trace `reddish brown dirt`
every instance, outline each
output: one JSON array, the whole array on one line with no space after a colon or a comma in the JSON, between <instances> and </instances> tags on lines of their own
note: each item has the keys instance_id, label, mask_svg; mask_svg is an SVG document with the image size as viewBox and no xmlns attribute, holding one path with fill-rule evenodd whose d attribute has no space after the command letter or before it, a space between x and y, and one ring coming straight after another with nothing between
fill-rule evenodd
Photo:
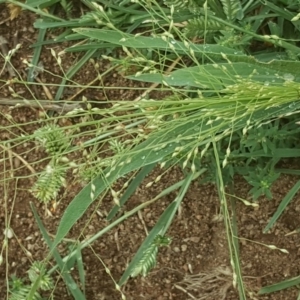
<instances>
[{"instance_id":1,"label":"reddish brown dirt","mask_svg":"<svg viewBox=\"0 0 300 300\"><path fill-rule=\"evenodd\" d=\"M168 233L172 240L171 246L160 249L156 266L146 278L138 277L130 280L122 289L127 299L157 299L161 300L174 299L221 299L234 300L239 298L231 283L232 279L229 254L223 220L218 220L219 210L219 202L215 187L211 185L201 186L195 181L184 199L180 212L176 217ZM45 215L44 207L36 200L28 190L36 180L29 169L8 150L3 149L4 141L22 133L31 133L38 128L37 123L31 125L26 123L38 119L38 112L34 109L26 107L10 109L5 105L1 106L1 98L11 97L11 88L24 97L32 98L31 91L37 99L48 99L41 85L30 87L17 83L6 85L9 75L3 71L0 75L2 86L0 90L0 142L1 148L0 183L0 203L1 233L5 228L5 217L11 214L10 225L15 235L9 241L7 254L0 270L0 289L1 299L6 299L7 285L6 276L16 275L27 279L27 271L33 261L44 259L47 249L36 224L30 206L31 200L37 208L49 233L55 234L61 216L68 204L81 189L83 185L69 173L67 188L59 194L59 205L52 217ZM242 273L247 291L253 293L253 299L296 299L299 292L294 288L265 296L257 296L256 292L263 286L300 275L299 242L298 234L286 236L286 234L300 227L299 208L299 195L297 195L276 225L268 234L263 234L262 230L277 208L281 200L297 179L290 176L282 176L273 189L274 200L260 199L258 209L246 206L241 202L237 202L236 209L240 246ZM173 193L142 211L141 217L133 216L95 242L92 247L83 250L83 258L86 275L86 299L122 299L110 276L106 272L101 259L117 282L146 235L145 229L150 230L160 215L177 194ZM29 59L32 54L31 44L35 42L38 33L33 27L35 14L24 12L13 21L8 20L9 14L3 3L0 7L1 17L0 32L8 41L9 50L13 47L13 36L18 30L19 34L18 42L23 45L12 60L13 65L23 79L26 79L26 68L22 62L23 58ZM78 239L96 233L108 224L105 217L114 204L108 195L102 202L94 203L69 233L68 238ZM77 99L83 95L87 98L95 100L116 99L134 99L140 92L125 89L134 84L121 77L118 73L114 72L103 79L99 89L86 89ZM177 169L172 169L156 184L150 188L146 188L146 184L161 173L158 167L145 181L130 200L124 210L128 210L143 202L152 198L164 189L182 178L182 173ZM51 94L55 95L60 79L57 75L62 74L54 57L50 55L50 47L44 46L41 58L46 71L39 77L43 82L49 84L48 88ZM44 152L31 143L16 145L10 147L38 172L43 169L46 163ZM92 63L87 63L74 78L75 83L87 84L96 78L97 74ZM59 275L56 273L57 285L54 291L54 299L71 299ZM249 187L241 179L237 179L234 192L240 197L248 198ZM67 59L63 59L63 66L65 70L83 54L69 54ZM80 87L66 90L62 98L67 98L80 90ZM266 244L289 250L289 254L267 248ZM13 122L27 125L10 130L6 127ZM186 290L194 282L194 290L188 290L189 295L177 286L181 286ZM53 46L56 52L63 50L65 46L61 44ZM107 69L107 64L99 59L100 69ZM182 283L185 277L189 282L187 286ZM60 250L64 253L66 245L62 244ZM0 57L0 67L4 62L3 57ZM111 88L104 91L103 85ZM124 89L113 89L122 85ZM31 254L26 256L25 249ZM7 115L11 115L11 119L7 119ZM189 276L194 275L194 281ZM100 214L94 213L96 209Z\"/></svg>"}]
</instances>

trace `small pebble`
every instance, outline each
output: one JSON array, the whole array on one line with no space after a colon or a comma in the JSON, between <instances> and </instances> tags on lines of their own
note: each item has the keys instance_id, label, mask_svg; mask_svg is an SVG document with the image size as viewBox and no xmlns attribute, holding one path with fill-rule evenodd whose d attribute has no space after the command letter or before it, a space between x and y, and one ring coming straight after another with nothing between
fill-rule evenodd
<instances>
[{"instance_id":1,"label":"small pebble","mask_svg":"<svg viewBox=\"0 0 300 300\"><path fill-rule=\"evenodd\" d=\"M187 250L187 246L188 245L184 244L182 245L181 246L181 251L184 252Z\"/></svg>"},{"instance_id":2,"label":"small pebble","mask_svg":"<svg viewBox=\"0 0 300 300\"><path fill-rule=\"evenodd\" d=\"M180 251L179 247L175 247L173 248L174 252L179 253Z\"/></svg>"}]
</instances>

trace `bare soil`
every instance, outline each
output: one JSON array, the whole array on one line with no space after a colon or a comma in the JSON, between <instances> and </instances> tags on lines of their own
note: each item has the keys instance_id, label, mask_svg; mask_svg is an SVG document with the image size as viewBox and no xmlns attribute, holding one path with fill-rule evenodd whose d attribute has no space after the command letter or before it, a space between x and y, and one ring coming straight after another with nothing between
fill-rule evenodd
<instances>
[{"instance_id":1,"label":"bare soil","mask_svg":"<svg viewBox=\"0 0 300 300\"><path fill-rule=\"evenodd\" d=\"M174 299L220 299L233 300L238 299L238 294L232 285L232 278L229 254L223 220L219 218L219 201L215 187L211 185L201 186L195 181L183 201L180 212L176 217L168 233L172 238L171 246L159 250L157 265L146 278L137 277L129 280L122 290L127 299L157 299L161 300ZM44 260L47 249L36 224L30 206L31 201L36 206L49 233L55 234L60 218L68 204L82 188L82 184L69 174L67 186L59 195L59 204L52 216L46 215L44 206L34 199L29 190L36 178L25 164L15 154L21 157L38 172L46 165L45 153L33 144L11 145L11 151L1 146L0 179L0 232L4 232L6 215L11 216L10 224L15 236L9 240L8 251L0 270L0 291L1 299L6 299L7 287L7 276L27 277L27 271L34 260ZM273 200L259 199L259 208L247 207L241 202L236 202L237 224L238 222L242 272L249 299L296 299L299 292L297 288L292 288L266 296L258 296L257 291L263 286L300 275L300 256L298 235L285 235L300 227L299 208L299 195L297 195L271 231L267 235L261 232L285 195L298 179L291 176L282 176L272 190L274 196ZM120 294L101 261L108 267L113 278L117 282L149 230L153 227L157 219L177 194L173 193L142 211L140 216L133 216L95 242L92 247L83 251L83 257L86 274L86 299L122 299ZM10 77L5 68L0 75L1 84L0 93L0 138L1 144L23 132L32 133L39 125L31 125L27 122L39 119L39 110L29 107L10 108L6 105L1 105L1 98L11 98L12 90L32 100L32 92L37 99L50 100L41 84L28 87L24 84L9 82ZM36 16L29 12L22 12L19 17L11 21L6 6L2 4L0 8L0 34L7 39L9 49L13 49L15 41L14 36L18 31L18 42L22 45L12 59L12 63L20 78L26 79L26 66L22 61L31 57L33 52L31 46L36 40L38 31L32 27ZM98 100L113 99L133 99L142 93L138 90L127 90L126 87L136 85L122 77L119 73L113 72L103 80L98 89L87 89L76 96L74 100L84 96L88 99ZM97 232L108 224L105 217L114 204L108 195L102 202L94 203L83 217L76 224L68 235L70 239L84 238ZM150 199L165 188L182 179L182 172L174 167L159 182L150 188L146 188L146 184L161 173L157 168L138 189L124 209L125 211ZM54 98L62 73L50 51L51 46L58 54L66 45L44 46L41 56L45 71L39 77L42 83L47 84L48 90ZM74 79L75 83L86 85L93 81L98 74L91 61L83 67ZM72 299L57 273L57 285L54 291L54 299ZM240 177L234 183L236 195L250 200L248 195L249 187ZM81 52L63 57L63 68L66 70L81 57ZM80 88L66 89L61 99L70 98L81 89ZM104 61L95 57L101 73L110 66ZM266 245L273 245L288 250L289 254L267 248ZM8 127L12 122L22 124L14 129ZM0 55L0 70L5 62ZM62 244L60 249L63 253L67 245ZM53 31L47 34L51 37L58 33ZM114 89L123 85L124 89ZM100 86L111 87L105 90Z\"/></svg>"}]
</instances>

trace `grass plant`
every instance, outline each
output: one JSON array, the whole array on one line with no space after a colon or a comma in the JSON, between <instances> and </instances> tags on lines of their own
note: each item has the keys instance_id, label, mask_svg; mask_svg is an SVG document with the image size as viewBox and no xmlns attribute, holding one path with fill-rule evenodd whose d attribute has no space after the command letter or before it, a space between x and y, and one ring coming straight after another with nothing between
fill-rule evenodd
<instances>
[{"instance_id":1,"label":"grass plant","mask_svg":"<svg viewBox=\"0 0 300 300\"><path fill-rule=\"evenodd\" d=\"M34 24L40 31L32 66L37 63L41 47L55 42L80 41L77 45L66 48L65 52L85 52L80 61L65 72L54 100L59 101L66 86L78 86L71 79L83 65L97 55L101 55L129 79L153 84L140 98L130 100L110 101L110 107L101 109L94 107L92 99L83 99L81 107L63 115L44 115L44 118L30 123L36 130L29 132L23 131L24 124L16 124L7 116L3 116L10 124L4 129L11 138L0 146L8 156L4 158L3 163L15 155L15 147L27 143L29 151L38 146L45 150L45 169L31 175L36 177L36 182L31 191L35 197L47 205L57 198L58 191L66 183L66 174L74 174L75 180L83 180L87 183L67 207L60 221L54 240L50 239L33 205L32 207L37 223L49 248L49 255L45 260L46 264L53 255L57 265L47 272L47 276L58 269L74 299L86 299L67 270L77 262L79 275L83 287L84 280L81 251L125 219L172 191L177 191L177 196L162 214L142 244L121 278L115 285L117 290L131 277L147 275L155 264L159 248L170 243L167 231L187 191L194 180L215 182L218 191L230 255L231 270L232 284L238 291L240 299L247 299L250 294L244 284L239 258L236 224L233 220L228 192L236 175L243 176L250 185L249 192L253 201L241 199L245 205L256 205L261 195L272 199L271 187L281 174L292 172L277 167L282 158L296 158L300 157L299 96L299 1L238 1L234 0L194 1L93 1L81 0L85 7L84 13L79 19L72 19L71 1L5 1L32 11L41 17ZM115 203L108 215L109 225L84 242L75 244L67 257L61 257L57 249L76 222L84 215L90 205L109 192ZM156 165L160 165L161 173L149 186L168 174L171 167L180 166L185 178L146 202L119 217L115 217L140 184ZM264 230L269 231L300 188L299 181L287 194ZM261 294L299 284L299 278L261 289ZM44 31L60 27L66 30L54 40L44 41ZM41 287L42 273L30 287L27 299L33 299ZM66 10L66 19L59 18L50 12L54 5L60 5ZM152 90L168 92L169 96L153 100L150 95ZM114 183L121 178L129 178L122 190L114 191ZM81 119L74 125L63 126L62 121L67 117ZM33 170L42 161L33 161L28 163ZM8 184L7 172L3 170L4 184ZM116 54L119 47L123 51L122 57ZM23 134L15 134L16 128ZM90 84L89 88L100 88ZM126 296L121 292L122 300Z\"/></svg>"}]
</instances>

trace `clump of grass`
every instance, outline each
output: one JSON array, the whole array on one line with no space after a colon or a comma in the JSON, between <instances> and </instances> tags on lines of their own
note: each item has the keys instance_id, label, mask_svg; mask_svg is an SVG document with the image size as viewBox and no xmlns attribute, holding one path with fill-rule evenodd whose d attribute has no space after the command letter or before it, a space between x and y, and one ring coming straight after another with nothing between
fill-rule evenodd
<instances>
[{"instance_id":1,"label":"clump of grass","mask_svg":"<svg viewBox=\"0 0 300 300\"><path fill-rule=\"evenodd\" d=\"M79 177L89 181L69 205L61 219L54 241L48 241L49 249L54 250L92 203L107 190L112 192L115 204L107 218L110 224L88 240L79 244L78 251L71 251L67 258L56 257L57 265L62 269L63 263L126 218L172 191L177 191L177 196L162 214L134 257L116 286L118 290L131 276L146 275L155 264L159 244L167 244L164 237L192 181L197 180L204 174L206 179L215 183L218 190L230 255L232 283L238 290L240 299L246 299L246 293L241 272L235 227L227 203L226 189L237 174L243 176L252 187L249 192L255 202L262 196L272 197L270 190L282 171L276 168L281 159L299 157L299 110L299 47L293 42L299 34L296 12L299 5L288 5L283 9L281 1L272 3L229 1L220 1L222 7L215 1L199 1L187 0L184 10L178 1L146 1L122 2L119 7L113 3L82 1L92 10L77 20L60 20L53 16L51 21L37 21L36 26L40 28L65 26L72 29L74 33L58 37L59 42L65 39L86 40L82 45L66 49L66 51L85 51L85 55L77 66L67 71L55 99L59 100L65 83L100 48L105 48L103 58L122 66L122 72L129 70L127 78L153 84L151 88L143 93L136 101L121 101L111 102L111 107L101 110L88 107L79 111L82 122L74 125L69 136L65 137L57 127L45 127L34 134L9 141L31 141L36 135L49 155L48 172L41 174L33 190L38 198L49 200L56 196L66 171L70 170ZM162 172L154 181L159 181L164 173L173 166L180 165L184 174L183 180L169 187L152 199L113 221L113 219L145 177L156 165L160 165ZM300 187L298 183L286 196L266 228L271 228ZM135 176L119 191L114 191L113 184L121 177L135 172ZM150 94L153 89L170 92L172 96L160 99L151 99ZM50 175L53 180L52 192L41 191ZM61 161L65 157L79 152L84 159ZM121 46L126 58L116 58L113 50ZM205 284L207 276L196 278ZM78 144L72 142L84 137L84 141ZM37 5L34 10L44 15ZM100 164L96 158L100 156L104 158ZM66 115L72 119L74 111ZM264 13L255 15L257 9ZM274 13L279 22L273 21ZM87 131L80 130L87 127L92 128ZM101 123L96 119L101 114ZM49 123L57 118L48 118ZM138 27L139 33L132 33Z\"/></svg>"}]
</instances>

